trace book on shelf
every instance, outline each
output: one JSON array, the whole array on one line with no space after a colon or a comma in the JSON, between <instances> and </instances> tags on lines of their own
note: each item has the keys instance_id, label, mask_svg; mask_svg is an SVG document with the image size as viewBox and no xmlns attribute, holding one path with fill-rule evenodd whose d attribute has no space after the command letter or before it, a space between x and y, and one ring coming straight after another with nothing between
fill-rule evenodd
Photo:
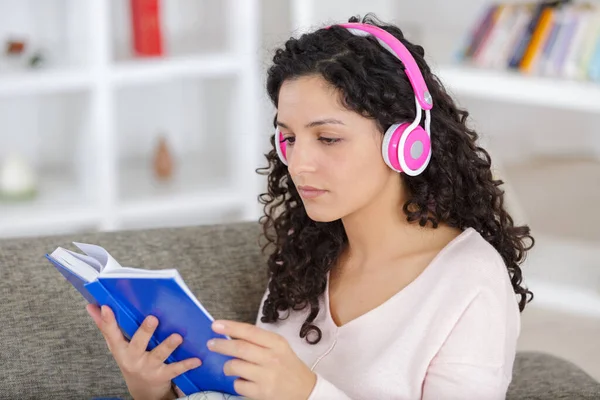
<instances>
[{"instance_id":1,"label":"book on shelf","mask_svg":"<svg viewBox=\"0 0 600 400\"><path fill-rule=\"evenodd\" d=\"M163 45L161 15L161 4L159 0L130 0L131 22L133 41L133 48L135 55L140 57L155 56L163 56Z\"/></svg>"},{"instance_id":2,"label":"book on shelf","mask_svg":"<svg viewBox=\"0 0 600 400\"><path fill-rule=\"evenodd\" d=\"M526 74L584 80L600 81L600 4L588 3L576 3L566 0L553 0L521 3L491 3L483 7L479 16L467 34L457 55L458 61L464 64L485 68L514 70Z\"/></svg>"}]
</instances>

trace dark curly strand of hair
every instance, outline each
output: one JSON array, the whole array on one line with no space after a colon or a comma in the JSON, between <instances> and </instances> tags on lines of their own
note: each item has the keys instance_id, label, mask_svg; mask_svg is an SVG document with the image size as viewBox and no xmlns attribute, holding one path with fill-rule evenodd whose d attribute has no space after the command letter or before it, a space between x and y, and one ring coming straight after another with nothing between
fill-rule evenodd
<instances>
[{"instance_id":1,"label":"dark curly strand of hair","mask_svg":"<svg viewBox=\"0 0 600 400\"><path fill-rule=\"evenodd\" d=\"M400 28L381 23L369 13L362 21L357 17L350 18L348 22L361 22L376 25L390 32L408 48L420 68L434 101L431 125L433 154L428 168L419 176L400 175L411 196L402 208L409 222L418 222L422 227L429 223L435 228L441 222L460 229L474 228L500 253L507 267L521 312L534 294L522 285L522 272L519 266L534 243L528 226L514 226L513 220L504 208L504 193L499 187L503 182L492 177L490 154L476 144L478 134L466 126L468 112L459 109L424 60L424 49L406 40ZM276 156L274 135L270 140L273 148L266 156L269 165L256 171L268 177L268 192L260 195L259 200L264 206L265 214L261 219L268 247L275 246L268 260L270 280L268 287L269 293L264 303L261 321L267 323L280 320L280 311L300 310L310 306L310 311L300 330L300 336L313 345L321 340L321 331L313 322L319 311L318 297L325 292L327 275L348 242L341 220L328 223L316 222L309 218L286 167ZM342 27L331 27L290 39L274 55L273 64L268 72L267 91L276 108L280 87L285 80L312 75L319 75L341 92L344 104L348 109L375 120L382 132L398 120L412 121L416 112L412 87L397 58L383 49L373 37L355 36Z\"/></svg>"}]
</instances>

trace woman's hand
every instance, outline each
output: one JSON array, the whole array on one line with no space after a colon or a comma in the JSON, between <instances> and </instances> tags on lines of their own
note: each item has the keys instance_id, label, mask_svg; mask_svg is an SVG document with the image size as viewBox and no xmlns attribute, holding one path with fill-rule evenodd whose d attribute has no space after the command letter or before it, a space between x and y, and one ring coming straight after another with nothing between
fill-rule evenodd
<instances>
[{"instance_id":1,"label":"woman's hand","mask_svg":"<svg viewBox=\"0 0 600 400\"><path fill-rule=\"evenodd\" d=\"M149 342L159 322L155 316L148 316L129 342L123 335L118 326L112 310L107 306L98 307L89 303L86 308L103 335L109 348L123 375L130 393L134 399L154 400L173 399L177 397L171 389L171 380L188 370L198 367L201 363L199 359L192 358L169 364L163 363L169 356L182 342L181 335L175 334L170 336L151 351L146 351Z\"/></svg>"},{"instance_id":2,"label":"woman's hand","mask_svg":"<svg viewBox=\"0 0 600 400\"><path fill-rule=\"evenodd\" d=\"M213 339L207 344L211 350L216 352L235 357L224 365L225 374L231 376L239 376L234 385L235 390L241 395L257 400L287 399L292 400L307 400L316 384L316 376L296 355L283 337L250 324L231 321L214 321L213 326L213 331L229 336L233 340L221 339Z\"/></svg>"}]
</instances>

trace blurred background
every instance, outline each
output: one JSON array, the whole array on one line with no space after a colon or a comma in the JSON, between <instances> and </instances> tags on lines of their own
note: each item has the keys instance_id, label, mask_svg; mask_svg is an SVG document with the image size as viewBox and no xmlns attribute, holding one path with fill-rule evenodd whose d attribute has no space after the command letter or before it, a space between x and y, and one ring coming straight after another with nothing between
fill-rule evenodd
<instances>
[{"instance_id":1,"label":"blurred background","mask_svg":"<svg viewBox=\"0 0 600 400\"><path fill-rule=\"evenodd\" d=\"M274 112L264 91L265 74L275 48L292 35L373 11L382 21L397 23L409 39L423 46L432 68L460 105L470 110L470 125L480 133L482 145L490 152L497 177L504 180L508 206L518 223L529 223L537 244L523 266L525 281L537 296L524 315L520 349L544 349L572 360L600 380L600 90L600 2L557 2L546 8L536 2L508 1L497 3L481 0L362 1L354 0L109 0L0 0L0 40L4 41L0 65L0 238L24 237L95 230L104 231L256 220L261 211L255 197L265 188L265 180L254 171L265 164L264 153L268 150Z\"/></svg>"}]
</instances>

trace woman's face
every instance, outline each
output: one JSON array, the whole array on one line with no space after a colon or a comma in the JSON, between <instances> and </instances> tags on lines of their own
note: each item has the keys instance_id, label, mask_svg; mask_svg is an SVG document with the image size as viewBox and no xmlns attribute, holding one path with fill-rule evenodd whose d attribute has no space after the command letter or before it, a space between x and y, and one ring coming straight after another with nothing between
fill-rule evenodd
<instances>
[{"instance_id":1,"label":"woman's face","mask_svg":"<svg viewBox=\"0 0 600 400\"><path fill-rule=\"evenodd\" d=\"M343 218L358 211L371 204L376 204L376 200L389 184L399 184L398 174L390 169L384 162L381 153L382 135L375 122L343 107L341 103L340 93L329 85L321 76L316 75L286 81L282 84L279 94L277 123L283 135L287 149L288 170L301 197L308 216L315 221L328 222Z\"/></svg>"}]
</instances>

